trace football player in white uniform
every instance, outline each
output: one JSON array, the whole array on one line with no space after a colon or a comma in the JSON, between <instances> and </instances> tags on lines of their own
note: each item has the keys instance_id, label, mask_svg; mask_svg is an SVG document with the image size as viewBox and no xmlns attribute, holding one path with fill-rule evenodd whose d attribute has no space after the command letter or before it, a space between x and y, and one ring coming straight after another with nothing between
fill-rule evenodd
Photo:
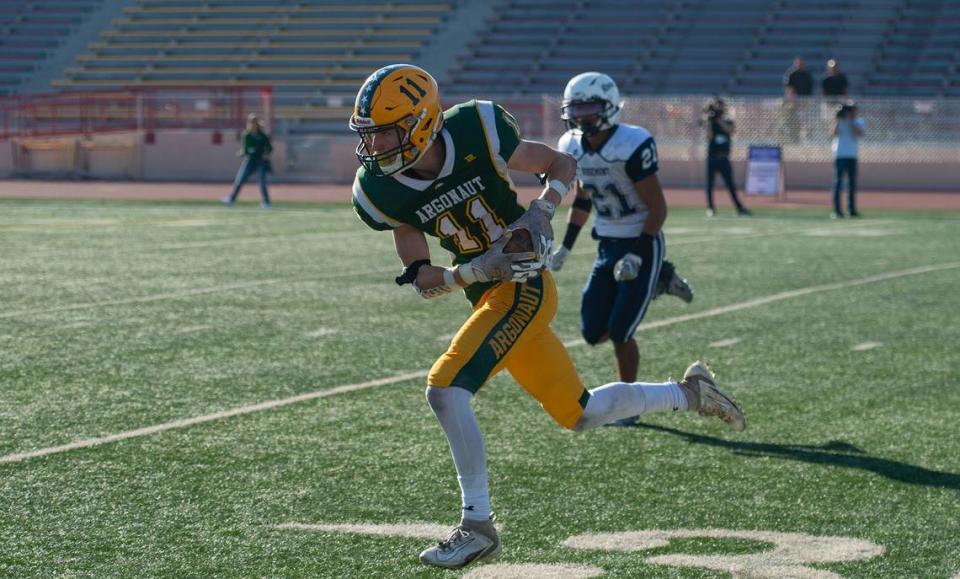
<instances>
[{"instance_id":1,"label":"football player in white uniform","mask_svg":"<svg viewBox=\"0 0 960 579\"><path fill-rule=\"evenodd\" d=\"M639 360L638 348L633 336L652 299L661 293L674 295L690 303L694 292L671 263L664 260L665 249L662 228L667 212L666 203L657 175L657 149L652 135L645 128L617 122L622 106L617 85L609 76L594 71L575 76L565 87L561 116L570 129L559 139L558 149L571 154L578 160L578 187L562 245L551 257L551 270L561 269L592 209L596 208L597 216L592 235L599 241L598 256L582 294L581 313L581 333L591 346L609 340L613 342L620 380L630 383L636 379Z\"/></svg>"}]
</instances>

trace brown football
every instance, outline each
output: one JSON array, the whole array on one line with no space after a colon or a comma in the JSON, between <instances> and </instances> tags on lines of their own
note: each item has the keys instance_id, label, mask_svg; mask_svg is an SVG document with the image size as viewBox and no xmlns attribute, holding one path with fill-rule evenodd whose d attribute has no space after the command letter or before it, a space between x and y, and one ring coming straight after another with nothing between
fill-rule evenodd
<instances>
[{"instance_id":1,"label":"brown football","mask_svg":"<svg viewBox=\"0 0 960 579\"><path fill-rule=\"evenodd\" d=\"M533 252L533 244L530 232L526 229L518 229L513 231L510 239L504 247L504 253L514 253Z\"/></svg>"}]
</instances>

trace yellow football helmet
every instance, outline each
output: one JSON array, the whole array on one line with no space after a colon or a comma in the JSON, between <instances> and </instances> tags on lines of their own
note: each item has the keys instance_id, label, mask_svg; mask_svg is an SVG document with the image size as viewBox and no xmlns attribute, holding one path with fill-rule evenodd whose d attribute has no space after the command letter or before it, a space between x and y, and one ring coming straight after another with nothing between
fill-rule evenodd
<instances>
[{"instance_id":1,"label":"yellow football helmet","mask_svg":"<svg viewBox=\"0 0 960 579\"><path fill-rule=\"evenodd\" d=\"M356 149L357 157L365 168L374 175L383 176L394 174L410 166L418 160L433 143L442 126L443 120L438 87L434 78L421 68L407 64L393 64L380 69L367 78L357 94L354 110L349 123L350 129L360 134L361 140ZM389 150L378 150L377 141L381 140L390 144ZM390 139L394 134L397 140Z\"/></svg>"}]
</instances>

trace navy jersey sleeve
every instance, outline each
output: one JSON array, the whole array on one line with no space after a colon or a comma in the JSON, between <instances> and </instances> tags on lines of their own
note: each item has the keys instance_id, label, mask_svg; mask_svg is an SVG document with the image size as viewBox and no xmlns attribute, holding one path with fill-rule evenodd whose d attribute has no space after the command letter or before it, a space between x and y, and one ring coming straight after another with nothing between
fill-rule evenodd
<instances>
[{"instance_id":1,"label":"navy jersey sleeve","mask_svg":"<svg viewBox=\"0 0 960 579\"><path fill-rule=\"evenodd\" d=\"M639 146L627 161L625 165L625 169L628 176L635 182L641 181L647 177L656 173L658 169L656 145L653 138L651 136Z\"/></svg>"}]
</instances>

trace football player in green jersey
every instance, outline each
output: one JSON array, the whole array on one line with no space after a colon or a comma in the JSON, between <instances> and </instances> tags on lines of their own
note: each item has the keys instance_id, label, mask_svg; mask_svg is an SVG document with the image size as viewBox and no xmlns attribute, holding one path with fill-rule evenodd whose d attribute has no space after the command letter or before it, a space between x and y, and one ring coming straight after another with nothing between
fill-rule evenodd
<instances>
[{"instance_id":1,"label":"football player in green jersey","mask_svg":"<svg viewBox=\"0 0 960 579\"><path fill-rule=\"evenodd\" d=\"M353 206L363 222L375 230L392 230L396 250L405 268L396 283L411 284L423 298L434 298L462 288L474 309L428 375L426 397L447 438L455 464L462 495L462 519L446 540L421 552L420 559L428 564L452 569L496 557L501 551L500 539L492 522L484 443L469 401L481 386L504 368L563 427L581 432L625 417L660 410L687 409L724 420L740 431L746 426L739 404L716 388L711 372L698 362L690 366L680 383L649 384L616 382L587 392L563 344L548 326L557 309L557 291L552 276L543 268L554 235L549 221L577 173L575 158L536 141L522 140L516 121L506 110L489 101L473 100L442 111L436 82L426 71L408 64L385 66L370 76L359 90L349 126L361 136L356 153L361 163L353 187ZM546 188L526 211L519 203L508 170L546 174ZM431 264L426 235L438 237L442 246L453 255L453 268Z\"/></svg>"}]
</instances>

